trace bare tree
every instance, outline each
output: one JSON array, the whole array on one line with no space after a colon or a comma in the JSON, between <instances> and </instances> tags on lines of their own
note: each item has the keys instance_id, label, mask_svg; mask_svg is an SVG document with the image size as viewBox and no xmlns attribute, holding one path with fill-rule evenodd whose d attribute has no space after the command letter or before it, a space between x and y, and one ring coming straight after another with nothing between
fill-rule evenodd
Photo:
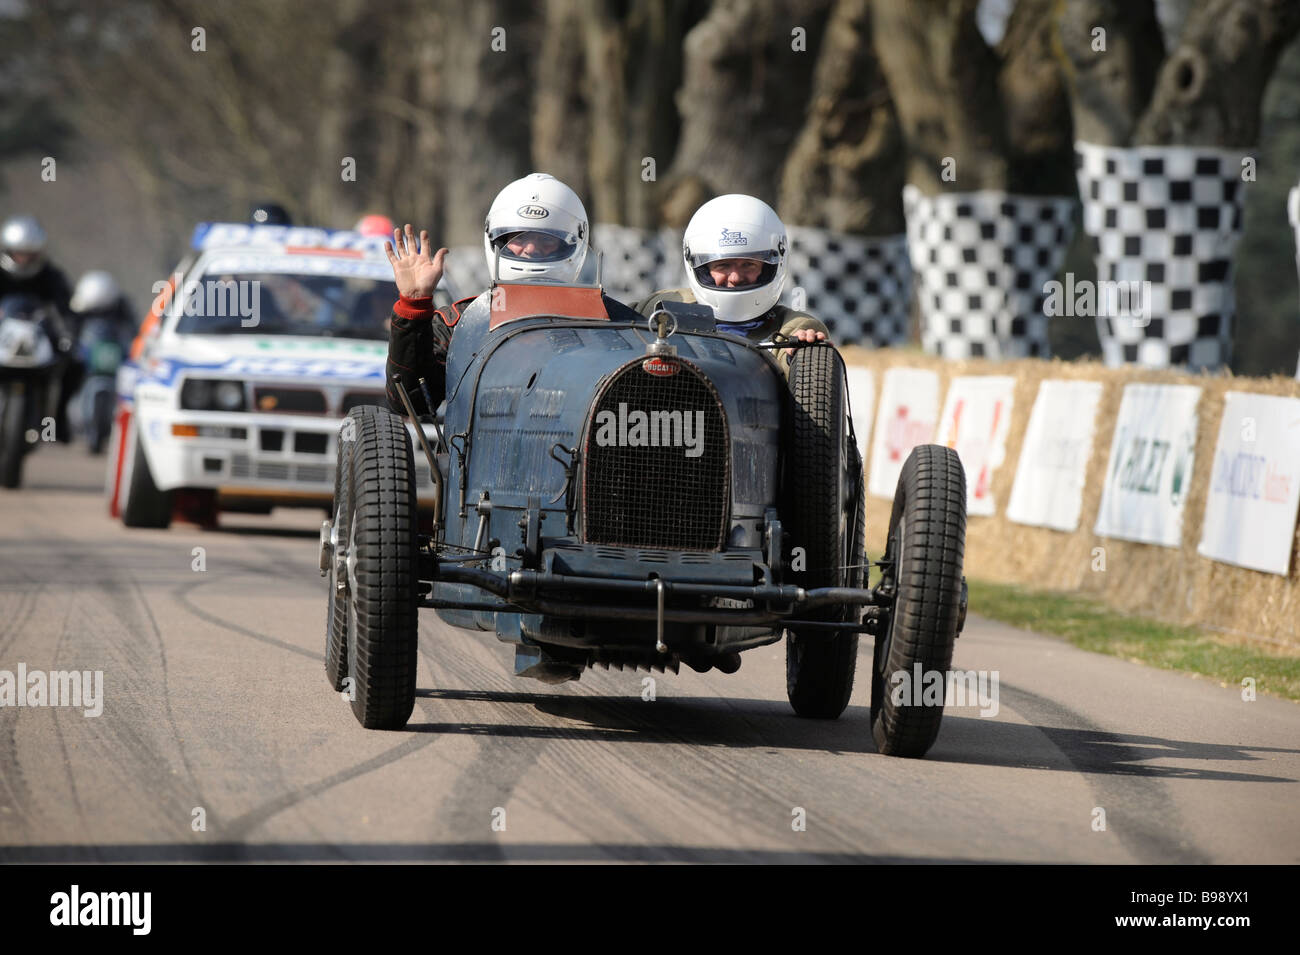
<instances>
[{"instance_id":1,"label":"bare tree","mask_svg":"<svg viewBox=\"0 0 1300 955\"><path fill-rule=\"evenodd\" d=\"M908 145L907 179L927 194L985 189L1046 195L1072 194L1069 112L1051 46L1050 0L1019 0L998 50L988 47L975 20L979 0L876 0L873 7L877 51L894 98Z\"/></svg>"},{"instance_id":2,"label":"bare tree","mask_svg":"<svg viewBox=\"0 0 1300 955\"><path fill-rule=\"evenodd\" d=\"M1261 100L1281 51L1300 30L1300 5L1288 0L1207 0L1190 6L1175 47L1166 55L1152 0L1079 0L1061 5L1060 30L1064 57L1068 58L1071 96L1080 138L1101 145L1161 145L1252 146L1258 141Z\"/></svg>"},{"instance_id":3,"label":"bare tree","mask_svg":"<svg viewBox=\"0 0 1300 955\"><path fill-rule=\"evenodd\" d=\"M819 46L830 7L829 0L802 0L776 5L754 0L715 0L707 15L686 34L683 83L675 98L681 118L681 137L669 177L697 176L713 193L740 192L775 200L788 147L802 127Z\"/></svg>"},{"instance_id":4,"label":"bare tree","mask_svg":"<svg viewBox=\"0 0 1300 955\"><path fill-rule=\"evenodd\" d=\"M901 196L904 174L902 135L891 95L872 44L871 0L838 0L831 14L816 65L806 119L782 169L779 212L789 222L844 232L881 235L898 234L904 230Z\"/></svg>"}]
</instances>

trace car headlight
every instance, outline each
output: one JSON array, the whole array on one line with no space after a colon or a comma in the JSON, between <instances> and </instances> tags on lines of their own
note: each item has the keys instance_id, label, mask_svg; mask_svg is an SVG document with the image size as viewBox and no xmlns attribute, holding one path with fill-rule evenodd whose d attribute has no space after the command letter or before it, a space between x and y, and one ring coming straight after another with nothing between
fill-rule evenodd
<instances>
[{"instance_id":1,"label":"car headlight","mask_svg":"<svg viewBox=\"0 0 1300 955\"><path fill-rule=\"evenodd\" d=\"M230 380L218 380L194 378L186 380L181 389L180 400L180 407L185 410L197 410L204 411L215 410L231 412L245 410L244 386L242 382Z\"/></svg>"},{"instance_id":2,"label":"car headlight","mask_svg":"<svg viewBox=\"0 0 1300 955\"><path fill-rule=\"evenodd\" d=\"M215 391L215 402L218 408L223 411L238 411L244 408L244 390L241 382L225 381L217 384Z\"/></svg>"}]
</instances>

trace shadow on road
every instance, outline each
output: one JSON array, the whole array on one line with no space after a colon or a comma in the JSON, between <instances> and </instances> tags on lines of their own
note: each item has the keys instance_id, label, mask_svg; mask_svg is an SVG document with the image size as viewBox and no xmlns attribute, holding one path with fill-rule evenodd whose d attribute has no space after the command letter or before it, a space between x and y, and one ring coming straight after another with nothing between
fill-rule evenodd
<instances>
[{"instance_id":1,"label":"shadow on road","mask_svg":"<svg viewBox=\"0 0 1300 955\"><path fill-rule=\"evenodd\" d=\"M183 525L189 529L201 530L207 533L222 534L241 536L262 536L286 538L309 538L315 540L319 540L319 528L307 528L276 526L244 525L232 525L220 524L214 527L201 528L196 525Z\"/></svg>"},{"instance_id":2,"label":"shadow on road","mask_svg":"<svg viewBox=\"0 0 1300 955\"><path fill-rule=\"evenodd\" d=\"M501 723L408 723L407 732L446 733L508 737L664 743L744 748L749 747L811 750L838 753L875 753L869 727L869 710L864 707L849 707L839 721L806 720L796 717L784 701L709 697L660 699L648 703L637 696L578 696L542 693L419 689L418 698L482 702L486 704L529 704L548 716L570 721L572 725L559 726ZM485 708L484 717L498 715Z\"/></svg>"},{"instance_id":3,"label":"shadow on road","mask_svg":"<svg viewBox=\"0 0 1300 955\"><path fill-rule=\"evenodd\" d=\"M755 747L847 753L875 753L868 707L850 706L838 721L811 720L796 718L786 703L769 700L702 697L661 699L651 703L632 696L575 696L541 693L420 689L417 697L501 704L530 704L542 713L572 722L567 727L504 723L409 723L406 731L523 738L666 743L740 748ZM1109 733L1093 728L1021 724L949 713L945 714L938 740L923 761L1153 778L1267 782L1298 782L1295 778L1192 765L1206 760L1256 763L1273 753L1294 754L1298 749L1218 744L1141 735Z\"/></svg>"},{"instance_id":4,"label":"shadow on road","mask_svg":"<svg viewBox=\"0 0 1300 955\"><path fill-rule=\"evenodd\" d=\"M1103 732L1094 728L1027 725L946 714L938 741L926 758L930 761L1166 779L1194 779L1261 782L1298 782L1296 778L1240 772L1191 764L1207 761L1257 762L1274 753L1295 754L1300 750L1260 746L1219 744L1142 735ZM1043 746L1044 737L1051 747Z\"/></svg>"}]
</instances>

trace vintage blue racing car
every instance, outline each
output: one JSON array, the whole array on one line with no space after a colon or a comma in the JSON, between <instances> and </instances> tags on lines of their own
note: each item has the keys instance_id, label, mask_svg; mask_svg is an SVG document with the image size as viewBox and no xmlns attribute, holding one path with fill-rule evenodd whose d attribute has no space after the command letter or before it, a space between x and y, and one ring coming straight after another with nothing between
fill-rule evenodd
<instances>
[{"instance_id":1,"label":"vintage blue racing car","mask_svg":"<svg viewBox=\"0 0 1300 955\"><path fill-rule=\"evenodd\" d=\"M515 647L515 674L558 684L592 666L735 672L743 651L786 639L788 699L799 716L837 718L846 708L854 682L859 633L874 634L870 723L881 753L922 756L937 736L943 708L890 693L890 673L947 670L964 618L965 478L955 451L931 444L915 448L901 472L878 582L870 587L864 547L864 484L841 357L829 344L800 344L786 371L774 352L790 343L755 343L720 330L707 307L669 303L647 319L603 296L600 287L499 283L463 312L448 352L445 408L437 422L438 441L428 444L413 409L438 403L404 401L411 422L375 405L352 408L340 431L333 514L321 529L320 568L329 579L325 666L332 686L350 690L355 717L367 728L401 728L412 714L416 689L417 610L430 608L449 625L492 634ZM413 436L429 463L431 488L417 488ZM416 504L421 493L433 497L433 522L421 522Z\"/></svg>"}]
</instances>

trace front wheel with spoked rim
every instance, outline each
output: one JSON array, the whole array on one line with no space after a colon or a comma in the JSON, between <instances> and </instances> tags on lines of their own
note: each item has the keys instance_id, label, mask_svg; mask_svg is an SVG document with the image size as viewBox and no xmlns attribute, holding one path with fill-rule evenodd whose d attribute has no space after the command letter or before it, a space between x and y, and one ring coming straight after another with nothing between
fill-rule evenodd
<instances>
[{"instance_id":1,"label":"front wheel with spoked rim","mask_svg":"<svg viewBox=\"0 0 1300 955\"><path fill-rule=\"evenodd\" d=\"M937 445L922 445L915 448L905 462L897 486L889 528L881 589L894 595L887 625L876 637L873 655L871 714L873 736L880 754L910 757L923 757L937 738L943 712L943 693L964 611L962 579L966 518L965 472L955 450ZM924 684L940 680L937 703Z\"/></svg>"}]
</instances>

